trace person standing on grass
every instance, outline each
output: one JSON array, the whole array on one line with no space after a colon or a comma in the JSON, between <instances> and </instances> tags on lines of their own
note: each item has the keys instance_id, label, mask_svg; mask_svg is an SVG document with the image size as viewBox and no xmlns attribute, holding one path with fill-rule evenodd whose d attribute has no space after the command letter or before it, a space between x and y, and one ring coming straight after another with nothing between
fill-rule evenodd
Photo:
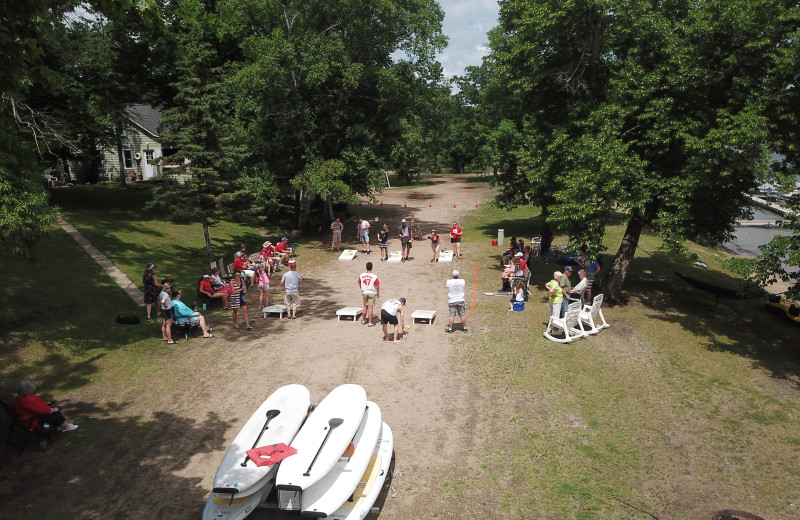
<instances>
[{"instance_id":1,"label":"person standing on grass","mask_svg":"<svg viewBox=\"0 0 800 520\"><path fill-rule=\"evenodd\" d=\"M454 249L454 255L458 258L462 258L461 249L461 239L463 231L461 227L458 226L457 222L454 221L450 230L451 243Z\"/></svg>"},{"instance_id":2,"label":"person standing on grass","mask_svg":"<svg viewBox=\"0 0 800 520\"><path fill-rule=\"evenodd\" d=\"M281 283L285 288L285 295L284 302L287 308L287 313L288 319L297 319L296 313L300 303L299 285L302 281L302 276L297 271L296 261L292 260L289 264L290 271L284 273L281 279Z\"/></svg>"},{"instance_id":3,"label":"person standing on grass","mask_svg":"<svg viewBox=\"0 0 800 520\"><path fill-rule=\"evenodd\" d=\"M378 233L378 246L381 254L381 258L382 262L386 262L388 259L388 243L389 229L388 225L384 222L382 229Z\"/></svg>"},{"instance_id":4,"label":"person standing on grass","mask_svg":"<svg viewBox=\"0 0 800 520\"><path fill-rule=\"evenodd\" d=\"M546 284L546 289L549 293L549 302L551 306L551 317L555 318L559 318L563 299L564 298L562 290L559 282L563 275L560 271L555 271L553 274L553 279Z\"/></svg>"},{"instance_id":5,"label":"person standing on grass","mask_svg":"<svg viewBox=\"0 0 800 520\"><path fill-rule=\"evenodd\" d=\"M404 315L404 307L406 303L406 299L402 297L398 299L391 298L382 304L381 313L381 321L384 338L384 341L389 341L389 336L387 330L387 325L391 323L394 327L394 343L399 343L399 327L405 332Z\"/></svg>"},{"instance_id":6,"label":"person standing on grass","mask_svg":"<svg viewBox=\"0 0 800 520\"><path fill-rule=\"evenodd\" d=\"M173 321L173 312L171 296L171 283L164 283L159 298L160 313L163 319L161 328L162 334L162 340L168 342L168 344L174 344L175 342L171 336L171 328Z\"/></svg>"},{"instance_id":7,"label":"person standing on grass","mask_svg":"<svg viewBox=\"0 0 800 520\"><path fill-rule=\"evenodd\" d=\"M247 289L241 271L237 270L234 273L234 277L231 282L231 296L229 305L232 310L232 317L233 327L239 329L237 321L240 307L245 320L246 330L254 330L250 324L246 296Z\"/></svg>"},{"instance_id":8,"label":"person standing on grass","mask_svg":"<svg viewBox=\"0 0 800 520\"><path fill-rule=\"evenodd\" d=\"M146 318L149 323L151 320L151 307L158 302L158 298L162 286L159 282L157 276L154 272L154 264L151 263L147 264L142 280L144 288L144 301L146 308Z\"/></svg>"},{"instance_id":9,"label":"person standing on grass","mask_svg":"<svg viewBox=\"0 0 800 520\"><path fill-rule=\"evenodd\" d=\"M572 273L572 267L566 266L563 273L562 278L558 281L563 294L563 298L562 305L559 318L563 318L566 314L567 310L570 303L569 299L569 295L572 289L571 282L569 277Z\"/></svg>"},{"instance_id":10,"label":"person standing on grass","mask_svg":"<svg viewBox=\"0 0 800 520\"><path fill-rule=\"evenodd\" d=\"M441 240L440 236L436 232L433 228L430 235L431 245L433 253L433 258L430 263L438 262L440 252Z\"/></svg>"},{"instance_id":11,"label":"person standing on grass","mask_svg":"<svg viewBox=\"0 0 800 520\"><path fill-rule=\"evenodd\" d=\"M399 235L401 242L402 256L401 261L409 261L409 252L412 247L413 237L413 231L407 223L405 218L401 220L401 225L399 228Z\"/></svg>"},{"instance_id":12,"label":"person standing on grass","mask_svg":"<svg viewBox=\"0 0 800 520\"><path fill-rule=\"evenodd\" d=\"M362 298L364 307L363 310L361 324L368 323L369 328L374 326L373 319L374 307L376 300L379 296L379 278L372 272L373 264L370 262L366 262L366 271L359 276L358 283L362 292Z\"/></svg>"},{"instance_id":13,"label":"person standing on grass","mask_svg":"<svg viewBox=\"0 0 800 520\"><path fill-rule=\"evenodd\" d=\"M357 238L359 239L362 246L362 252L369 254L370 253L369 236L369 230L371 226L368 220L359 217L359 222L357 228Z\"/></svg>"},{"instance_id":14,"label":"person standing on grass","mask_svg":"<svg viewBox=\"0 0 800 520\"><path fill-rule=\"evenodd\" d=\"M446 281L446 285L448 292L449 318L448 326L446 330L447 333L452 333L456 314L460 318L462 326L462 332L466 333L468 330L466 324L465 286L465 280L459 278L460 274L458 270L452 270L452 279Z\"/></svg>"},{"instance_id":15,"label":"person standing on grass","mask_svg":"<svg viewBox=\"0 0 800 520\"><path fill-rule=\"evenodd\" d=\"M340 218L336 218L332 223L330 227L332 234L331 252L333 252L335 246L339 251L341 248L341 238L343 229L343 225L340 221Z\"/></svg>"}]
</instances>

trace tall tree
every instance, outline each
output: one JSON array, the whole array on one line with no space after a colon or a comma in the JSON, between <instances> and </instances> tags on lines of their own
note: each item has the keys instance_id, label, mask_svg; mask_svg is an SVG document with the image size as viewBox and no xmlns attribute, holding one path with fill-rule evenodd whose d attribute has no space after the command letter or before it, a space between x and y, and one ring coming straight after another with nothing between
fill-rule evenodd
<instances>
[{"instance_id":1,"label":"tall tree","mask_svg":"<svg viewBox=\"0 0 800 520\"><path fill-rule=\"evenodd\" d=\"M679 249L686 237L716 243L731 237L736 220L749 214L744 192L755 185L758 174L767 168L769 151L777 137L769 123L769 107L786 107L788 90L794 86L776 54L782 46L796 47L800 42L789 35L797 29L797 3L786 0L728 0L651 2L647 1L585 0L564 3L553 0L505 0L501 6L498 29L490 36L491 89L508 94L502 106L521 134L520 148L510 151L516 171L505 171L499 201L507 205L520 204L520 196L543 205L543 213L560 224L576 244L587 243L594 253L600 251L606 225L616 211L626 213L626 229L609 274L604 294L613 301L624 302L623 285L644 227L651 226L662 233L666 247Z\"/></svg>"}]
</instances>

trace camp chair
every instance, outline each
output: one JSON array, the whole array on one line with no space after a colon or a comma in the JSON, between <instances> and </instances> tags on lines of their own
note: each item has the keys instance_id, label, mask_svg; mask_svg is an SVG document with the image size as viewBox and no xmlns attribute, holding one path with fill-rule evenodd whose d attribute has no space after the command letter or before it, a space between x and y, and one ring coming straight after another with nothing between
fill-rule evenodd
<instances>
[{"instance_id":1,"label":"camp chair","mask_svg":"<svg viewBox=\"0 0 800 520\"><path fill-rule=\"evenodd\" d=\"M191 336L193 331L196 327L194 327L188 322L182 324L175 321L173 321L171 328L171 335L174 341L176 341L182 336L188 340Z\"/></svg>"},{"instance_id":2,"label":"camp chair","mask_svg":"<svg viewBox=\"0 0 800 520\"><path fill-rule=\"evenodd\" d=\"M581 323L585 323L590 327L586 334L595 334L601 330L610 326L606 321L601 310L601 306L603 299L603 294L599 294L594 297L591 305L585 304L579 314L579 320Z\"/></svg>"},{"instance_id":3,"label":"camp chair","mask_svg":"<svg viewBox=\"0 0 800 520\"><path fill-rule=\"evenodd\" d=\"M588 334L583 329L581 322L578 318L580 311L580 304L577 302L570 304L564 318L554 318L551 314L546 331L543 334L546 338L559 343L566 343L570 342L574 339L586 336ZM554 336L556 330L560 330L564 334L564 338L559 338Z\"/></svg>"},{"instance_id":4,"label":"camp chair","mask_svg":"<svg viewBox=\"0 0 800 520\"><path fill-rule=\"evenodd\" d=\"M222 298L215 298L208 295L201 290L200 284L204 278L200 277L197 281L197 292L196 299L199 304L209 306L216 302L222 303Z\"/></svg>"},{"instance_id":5,"label":"camp chair","mask_svg":"<svg viewBox=\"0 0 800 520\"><path fill-rule=\"evenodd\" d=\"M6 443L17 448L21 455L32 436L38 435L48 442L52 444L50 425L40 426L32 426L26 425L21 421L10 403L5 400L0 400L0 405L10 419L10 423Z\"/></svg>"},{"instance_id":6,"label":"camp chair","mask_svg":"<svg viewBox=\"0 0 800 520\"><path fill-rule=\"evenodd\" d=\"M232 268L230 271L222 258L221 258L216 262L218 263L217 267L219 268L220 278L226 283L233 279L233 275ZM232 267L232 264L229 265Z\"/></svg>"}]
</instances>

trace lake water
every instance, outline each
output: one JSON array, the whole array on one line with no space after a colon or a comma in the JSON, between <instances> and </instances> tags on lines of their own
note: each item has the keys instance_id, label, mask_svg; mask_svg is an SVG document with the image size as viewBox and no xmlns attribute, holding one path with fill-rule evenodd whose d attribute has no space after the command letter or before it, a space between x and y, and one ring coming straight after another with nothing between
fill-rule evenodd
<instances>
[{"instance_id":1,"label":"lake water","mask_svg":"<svg viewBox=\"0 0 800 520\"><path fill-rule=\"evenodd\" d=\"M721 246L740 257L753 258L761 254L759 247L770 242L773 237L777 235L790 235L793 233L789 230L772 227L773 228L750 227L745 226L743 227L737 227L735 233L735 239L726 243ZM781 217L777 214L755 207L753 220L775 220Z\"/></svg>"}]
</instances>

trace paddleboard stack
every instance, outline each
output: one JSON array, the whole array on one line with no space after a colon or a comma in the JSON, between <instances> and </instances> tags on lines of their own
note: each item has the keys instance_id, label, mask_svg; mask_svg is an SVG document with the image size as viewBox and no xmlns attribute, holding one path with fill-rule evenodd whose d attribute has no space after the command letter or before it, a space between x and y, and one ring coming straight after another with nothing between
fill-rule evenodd
<instances>
[{"instance_id":1,"label":"paddleboard stack","mask_svg":"<svg viewBox=\"0 0 800 520\"><path fill-rule=\"evenodd\" d=\"M381 411L377 404L368 400L364 389L360 385L346 384L334 389L308 414L310 407L307 388L297 385L289 385L278 390L260 406L236 438L226 454L215 478L213 492L206 505L203 520L222 519L243 519L257 507L272 507L299 512L300 516L317 518L362 519L369 513L378 496L388 474L393 452L393 435L388 425L382 421ZM259 467L245 455L247 450L261 446L277 445L282 442L288 444L287 453L297 451L276 464ZM290 405L294 407L291 414L287 409ZM296 415L302 416L298 423Z\"/></svg>"}]
</instances>

